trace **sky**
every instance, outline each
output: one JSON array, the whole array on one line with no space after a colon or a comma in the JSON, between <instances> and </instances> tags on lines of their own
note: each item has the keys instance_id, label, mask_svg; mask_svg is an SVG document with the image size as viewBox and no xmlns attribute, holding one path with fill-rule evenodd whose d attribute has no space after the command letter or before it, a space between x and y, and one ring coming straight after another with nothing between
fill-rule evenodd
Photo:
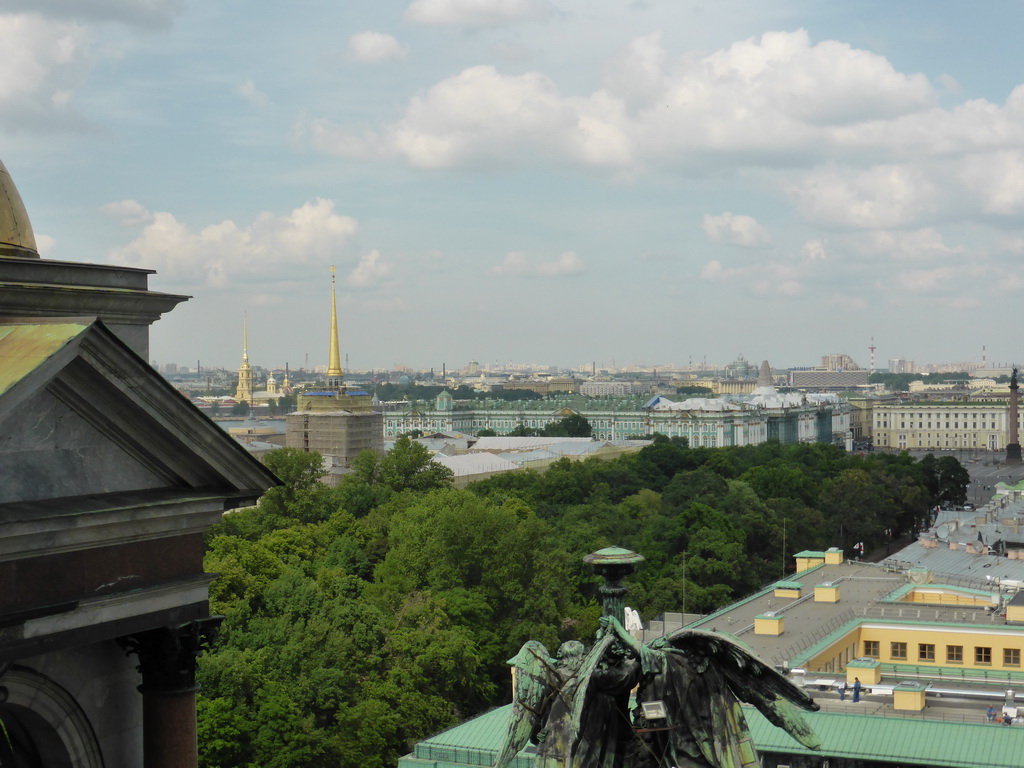
<instances>
[{"instance_id":1,"label":"sky","mask_svg":"<svg viewBox=\"0 0 1024 768\"><path fill-rule=\"evenodd\" d=\"M879 368L894 356L924 362L983 361L1020 361L1016 312L1024 280L1024 50L1019 41L1024 5L1012 1L676 0L290 0L0 0L0 153L26 204L43 258L147 267L152 289L193 296L153 326L150 356L159 364L238 367L246 312L250 362L266 367L324 365L328 354L331 266L335 266L342 352L352 369L503 364L661 366L767 359L776 367L814 365L826 353L847 353L867 368L873 338Z\"/></svg>"}]
</instances>

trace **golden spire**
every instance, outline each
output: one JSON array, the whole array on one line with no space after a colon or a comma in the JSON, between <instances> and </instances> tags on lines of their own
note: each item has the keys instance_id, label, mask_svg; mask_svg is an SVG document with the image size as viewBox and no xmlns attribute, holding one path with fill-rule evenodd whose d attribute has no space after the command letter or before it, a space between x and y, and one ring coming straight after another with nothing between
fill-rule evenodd
<instances>
[{"instance_id":1,"label":"golden spire","mask_svg":"<svg viewBox=\"0 0 1024 768\"><path fill-rule=\"evenodd\" d=\"M328 384L340 385L343 374L340 363L340 352L336 305L335 282L335 267L331 265L331 318L329 364L327 372ZM336 378L336 382L331 381Z\"/></svg>"},{"instance_id":2,"label":"golden spire","mask_svg":"<svg viewBox=\"0 0 1024 768\"><path fill-rule=\"evenodd\" d=\"M248 364L247 343L247 312L243 311L243 364Z\"/></svg>"},{"instance_id":3,"label":"golden spire","mask_svg":"<svg viewBox=\"0 0 1024 768\"><path fill-rule=\"evenodd\" d=\"M243 358L238 373L238 385L235 397L236 401L252 404L254 387L253 376L253 370L248 360L247 345L247 313L243 312Z\"/></svg>"}]
</instances>

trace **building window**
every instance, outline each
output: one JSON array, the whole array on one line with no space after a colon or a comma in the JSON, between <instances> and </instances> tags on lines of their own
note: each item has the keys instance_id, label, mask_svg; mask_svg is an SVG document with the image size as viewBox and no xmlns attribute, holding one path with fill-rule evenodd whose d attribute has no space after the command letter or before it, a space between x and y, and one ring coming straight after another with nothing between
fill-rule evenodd
<instances>
[{"instance_id":1,"label":"building window","mask_svg":"<svg viewBox=\"0 0 1024 768\"><path fill-rule=\"evenodd\" d=\"M873 658L878 658L880 653L879 645L879 641L864 641L864 655Z\"/></svg>"},{"instance_id":2,"label":"building window","mask_svg":"<svg viewBox=\"0 0 1024 768\"><path fill-rule=\"evenodd\" d=\"M947 663L956 663L958 664L963 663L963 646L957 645L947 645L946 650L946 659Z\"/></svg>"},{"instance_id":3,"label":"building window","mask_svg":"<svg viewBox=\"0 0 1024 768\"><path fill-rule=\"evenodd\" d=\"M975 647L975 663L981 665L990 665L992 660L992 651L991 647Z\"/></svg>"},{"instance_id":4,"label":"building window","mask_svg":"<svg viewBox=\"0 0 1024 768\"><path fill-rule=\"evenodd\" d=\"M907 642L891 642L891 660L907 660Z\"/></svg>"},{"instance_id":5,"label":"building window","mask_svg":"<svg viewBox=\"0 0 1024 768\"><path fill-rule=\"evenodd\" d=\"M1020 666L1021 654L1020 649L1004 649L1003 654L1004 658L1003 662L1005 666Z\"/></svg>"},{"instance_id":6,"label":"building window","mask_svg":"<svg viewBox=\"0 0 1024 768\"><path fill-rule=\"evenodd\" d=\"M918 657L919 661L935 662L935 644L928 644L920 643L918 650Z\"/></svg>"}]
</instances>

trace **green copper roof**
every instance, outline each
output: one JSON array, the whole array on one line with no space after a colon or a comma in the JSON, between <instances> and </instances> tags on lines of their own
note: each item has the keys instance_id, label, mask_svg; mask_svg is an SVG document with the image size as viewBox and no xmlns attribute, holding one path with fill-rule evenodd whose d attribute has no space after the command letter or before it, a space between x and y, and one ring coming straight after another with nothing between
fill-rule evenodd
<instances>
[{"instance_id":1,"label":"green copper roof","mask_svg":"<svg viewBox=\"0 0 1024 768\"><path fill-rule=\"evenodd\" d=\"M412 768L416 766L429 766L433 768L461 768L465 766L491 766L497 757L504 737L511 707L505 706L493 710L416 744L412 753L399 759L398 768ZM531 757L518 757L509 768L529 768L533 762Z\"/></svg>"},{"instance_id":2,"label":"green copper roof","mask_svg":"<svg viewBox=\"0 0 1024 768\"><path fill-rule=\"evenodd\" d=\"M612 546L584 556L584 562L591 564L632 564L640 562L645 559L643 556L624 548Z\"/></svg>"},{"instance_id":3,"label":"green copper roof","mask_svg":"<svg viewBox=\"0 0 1024 768\"><path fill-rule=\"evenodd\" d=\"M90 323L84 322L65 322L53 323L43 323L0 325L0 357L5 363L0 369L0 396L47 360L66 344L85 330Z\"/></svg>"},{"instance_id":4,"label":"green copper roof","mask_svg":"<svg viewBox=\"0 0 1024 768\"><path fill-rule=\"evenodd\" d=\"M816 753L802 746L783 731L768 723L756 709L744 706L744 713L759 752L814 755L901 764L905 766L944 768L1019 768L1024 750L1024 727L942 722L911 717L889 717L827 712L806 713L805 717L822 741L822 749ZM398 768L461 768L492 765L505 733L509 706L504 706L418 743L411 754L399 759ZM533 764L532 756L523 752L510 768L530 768Z\"/></svg>"},{"instance_id":5,"label":"green copper roof","mask_svg":"<svg viewBox=\"0 0 1024 768\"><path fill-rule=\"evenodd\" d=\"M877 717L840 713L817 712L805 715L814 731L822 740L821 756L941 768L1019 768L1024 750L1024 727L987 724L963 724L919 719L912 717ZM783 731L768 723L755 709L743 707L757 748L761 752L779 752L811 755L816 754L799 744Z\"/></svg>"}]
</instances>

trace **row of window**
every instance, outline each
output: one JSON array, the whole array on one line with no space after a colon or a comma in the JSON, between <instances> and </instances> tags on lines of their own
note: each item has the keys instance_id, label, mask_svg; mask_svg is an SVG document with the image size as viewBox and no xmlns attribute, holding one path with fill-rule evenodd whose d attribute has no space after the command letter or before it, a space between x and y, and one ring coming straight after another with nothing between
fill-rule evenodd
<instances>
[{"instance_id":1,"label":"row of window","mask_svg":"<svg viewBox=\"0 0 1024 768\"><path fill-rule=\"evenodd\" d=\"M967 413L962 414L958 412L945 413L945 412L919 413L908 412L902 413L889 411L889 414L879 414L883 416L888 415L897 416L907 419L946 419L962 420L995 419L1002 415L1006 415L1007 411L997 412Z\"/></svg>"},{"instance_id":2,"label":"row of window","mask_svg":"<svg viewBox=\"0 0 1024 768\"><path fill-rule=\"evenodd\" d=\"M991 421L991 426L987 426L988 422L981 422L981 429L996 429L996 423ZM918 422L918 428L921 429L925 428L925 422ZM900 429L906 429L906 422L900 421ZM959 422L953 422L953 428L958 429L959 427ZM971 429L978 429L978 424L976 422L972 424ZM936 422L935 429L942 429L940 423ZM932 429L932 423L927 421L927 429ZM950 429L950 422L945 422L945 429ZM913 422L910 422L910 428L913 429ZM967 423L965 422L964 428L967 429Z\"/></svg>"},{"instance_id":3,"label":"row of window","mask_svg":"<svg viewBox=\"0 0 1024 768\"><path fill-rule=\"evenodd\" d=\"M964 663L964 647L960 645L945 645L945 663L960 664ZM919 643L917 651L917 661L924 662L936 662L936 644ZM908 661L908 644L904 642L890 642L890 660L895 661ZM975 646L974 651L974 663L978 665L992 665L992 647ZM1008 648L1003 650L1003 666L1021 666L1021 649ZM864 656L875 658L880 658L880 641L864 641Z\"/></svg>"}]
</instances>

